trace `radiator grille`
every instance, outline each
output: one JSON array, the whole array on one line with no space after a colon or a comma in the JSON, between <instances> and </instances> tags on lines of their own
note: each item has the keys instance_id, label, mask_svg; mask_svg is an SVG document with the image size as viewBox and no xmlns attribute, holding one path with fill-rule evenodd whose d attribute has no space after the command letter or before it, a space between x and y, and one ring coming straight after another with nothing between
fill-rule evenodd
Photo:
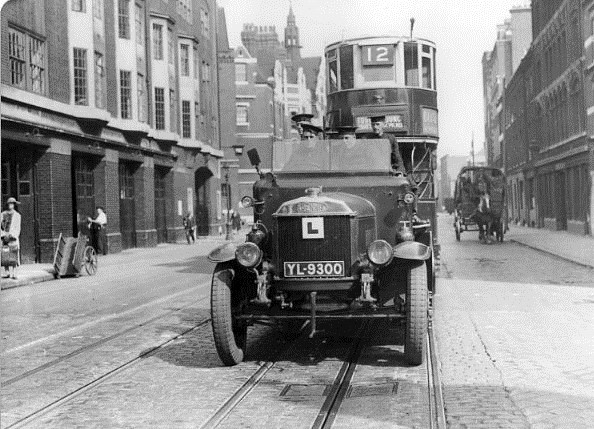
<instances>
[{"instance_id":1,"label":"radiator grille","mask_svg":"<svg viewBox=\"0 0 594 429\"><path fill-rule=\"evenodd\" d=\"M345 276L351 276L351 220L349 216L329 216L324 218L324 239L303 239L301 217L277 217L278 224L277 263L282 273L283 262L332 261L345 261Z\"/></svg>"}]
</instances>

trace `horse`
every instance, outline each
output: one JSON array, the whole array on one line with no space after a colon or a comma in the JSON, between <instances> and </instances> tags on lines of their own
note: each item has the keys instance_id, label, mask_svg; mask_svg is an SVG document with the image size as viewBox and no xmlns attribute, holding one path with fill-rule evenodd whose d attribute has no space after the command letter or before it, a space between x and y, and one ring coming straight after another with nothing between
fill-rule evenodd
<instances>
[{"instance_id":1,"label":"horse","mask_svg":"<svg viewBox=\"0 0 594 429\"><path fill-rule=\"evenodd\" d=\"M483 243L489 243L493 241L493 229L494 217L490 207L490 196L486 191L480 195L477 209L474 216L476 222L479 228L479 240Z\"/></svg>"}]
</instances>

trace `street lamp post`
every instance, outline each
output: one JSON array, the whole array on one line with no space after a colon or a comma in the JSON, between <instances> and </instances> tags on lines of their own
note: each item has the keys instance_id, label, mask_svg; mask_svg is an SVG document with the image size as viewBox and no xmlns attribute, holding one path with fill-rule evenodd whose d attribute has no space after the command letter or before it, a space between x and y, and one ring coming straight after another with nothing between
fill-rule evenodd
<instances>
[{"instance_id":1,"label":"street lamp post","mask_svg":"<svg viewBox=\"0 0 594 429\"><path fill-rule=\"evenodd\" d=\"M226 225L226 235L225 240L231 240L232 238L231 228L232 224L231 217L231 189L229 181L229 166L225 165L223 168L225 172L225 184L227 192L227 202Z\"/></svg>"}]
</instances>

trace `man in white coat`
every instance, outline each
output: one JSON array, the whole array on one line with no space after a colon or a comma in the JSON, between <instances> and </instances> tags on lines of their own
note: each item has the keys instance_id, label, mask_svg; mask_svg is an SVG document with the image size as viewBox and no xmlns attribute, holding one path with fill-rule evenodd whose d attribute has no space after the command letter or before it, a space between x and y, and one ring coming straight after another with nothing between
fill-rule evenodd
<instances>
[{"instance_id":1,"label":"man in white coat","mask_svg":"<svg viewBox=\"0 0 594 429\"><path fill-rule=\"evenodd\" d=\"M14 280L16 277L16 266L20 265L20 254L19 250L20 246L19 239L21 228L21 216L18 211L15 210L17 204L20 204L15 198L11 197L7 201L7 210L2 212L1 223L1 239L3 245L8 245L11 254L16 254L16 264L12 264L3 267L8 271L8 275Z\"/></svg>"}]
</instances>

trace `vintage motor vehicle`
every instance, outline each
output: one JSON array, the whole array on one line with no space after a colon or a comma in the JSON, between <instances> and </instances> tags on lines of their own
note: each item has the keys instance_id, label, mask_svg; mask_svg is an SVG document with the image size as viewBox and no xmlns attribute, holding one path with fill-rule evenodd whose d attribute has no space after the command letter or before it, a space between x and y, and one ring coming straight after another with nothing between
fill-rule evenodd
<instances>
[{"instance_id":1,"label":"vintage motor vehicle","mask_svg":"<svg viewBox=\"0 0 594 429\"><path fill-rule=\"evenodd\" d=\"M262 174L253 187L253 195L242 198L243 207L253 206L255 223L243 244L228 243L212 251L208 258L217 264L213 273L211 304L213 332L217 351L225 365L235 365L244 359L248 326L257 323L276 323L286 330L309 321L311 335L315 334L319 320L366 318L405 319L405 356L410 364L421 364L424 356L428 319L428 295L433 286L434 273L432 228L430 220L421 220L414 213L417 197L408 179L393 172L390 163L390 145L387 139L358 139L350 142L328 139L305 142L295 139L275 142L273 150L273 172ZM247 153L257 169L260 161L256 150Z\"/></svg>"}]
</instances>

